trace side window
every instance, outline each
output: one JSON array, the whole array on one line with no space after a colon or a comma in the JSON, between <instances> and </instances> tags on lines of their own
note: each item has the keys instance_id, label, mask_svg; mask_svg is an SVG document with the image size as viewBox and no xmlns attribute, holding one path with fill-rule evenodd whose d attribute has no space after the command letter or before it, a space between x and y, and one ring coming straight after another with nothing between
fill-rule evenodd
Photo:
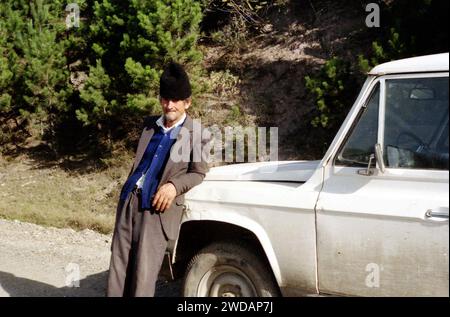
<instances>
[{"instance_id":1,"label":"side window","mask_svg":"<svg viewBox=\"0 0 450 317\"><path fill-rule=\"evenodd\" d=\"M349 136L339 151L335 163L335 165L357 167L367 167L369 161L370 155L374 153L374 147L377 142L378 126L378 114L380 95L380 88L378 83L372 93L367 103L360 113L355 125L353 127Z\"/></svg>"},{"instance_id":2,"label":"side window","mask_svg":"<svg viewBox=\"0 0 450 317\"><path fill-rule=\"evenodd\" d=\"M431 78L398 79L386 80L386 98L384 144L384 158L387 167L396 168L425 169L440 169L449 170L448 126L449 124L448 77L435 77Z\"/></svg>"}]
</instances>

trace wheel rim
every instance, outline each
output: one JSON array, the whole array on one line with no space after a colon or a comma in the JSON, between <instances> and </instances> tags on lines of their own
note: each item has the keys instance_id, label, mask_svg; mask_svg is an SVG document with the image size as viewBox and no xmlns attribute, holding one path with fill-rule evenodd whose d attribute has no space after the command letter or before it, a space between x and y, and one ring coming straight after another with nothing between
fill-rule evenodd
<instances>
[{"instance_id":1,"label":"wheel rim","mask_svg":"<svg viewBox=\"0 0 450 317\"><path fill-rule=\"evenodd\" d=\"M201 279L197 291L197 296L202 297L206 296L209 297L256 297L257 295L256 289L249 277L243 272L235 267L223 265L211 268Z\"/></svg>"}]
</instances>

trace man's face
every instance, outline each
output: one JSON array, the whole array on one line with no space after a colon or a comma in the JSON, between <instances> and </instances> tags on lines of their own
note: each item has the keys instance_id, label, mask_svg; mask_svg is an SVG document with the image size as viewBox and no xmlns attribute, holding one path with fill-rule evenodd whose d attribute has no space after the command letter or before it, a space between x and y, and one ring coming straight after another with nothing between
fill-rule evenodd
<instances>
[{"instance_id":1,"label":"man's face","mask_svg":"<svg viewBox=\"0 0 450 317\"><path fill-rule=\"evenodd\" d=\"M170 123L171 122L176 122L184 114L191 104L191 102L190 98L183 100L176 100L166 99L161 97L160 100L166 122Z\"/></svg>"}]
</instances>

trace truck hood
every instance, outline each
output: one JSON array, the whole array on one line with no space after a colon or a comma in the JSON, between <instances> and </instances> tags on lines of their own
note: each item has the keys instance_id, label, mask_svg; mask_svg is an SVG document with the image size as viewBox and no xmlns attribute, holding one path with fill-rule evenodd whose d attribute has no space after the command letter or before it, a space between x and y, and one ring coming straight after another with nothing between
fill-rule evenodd
<instances>
[{"instance_id":1,"label":"truck hood","mask_svg":"<svg viewBox=\"0 0 450 317\"><path fill-rule=\"evenodd\" d=\"M246 163L226 165L227 166L214 167L207 173L204 181L263 181L286 182L305 182L310 178L321 161L270 161L268 162Z\"/></svg>"}]
</instances>

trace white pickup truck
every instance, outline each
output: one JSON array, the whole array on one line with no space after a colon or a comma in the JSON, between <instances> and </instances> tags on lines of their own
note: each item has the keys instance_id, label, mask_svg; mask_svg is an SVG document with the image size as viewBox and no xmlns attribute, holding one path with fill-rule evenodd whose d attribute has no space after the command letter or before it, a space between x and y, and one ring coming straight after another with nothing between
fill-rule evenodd
<instances>
[{"instance_id":1,"label":"white pickup truck","mask_svg":"<svg viewBox=\"0 0 450 317\"><path fill-rule=\"evenodd\" d=\"M365 296L449 296L449 53L400 60L376 66L370 73L357 99L327 152L321 161L284 161L238 164L212 168L202 184L191 190L186 197L186 209L182 220L179 238L170 248L173 267L184 275L183 296L293 296L330 295Z\"/></svg>"}]
</instances>

